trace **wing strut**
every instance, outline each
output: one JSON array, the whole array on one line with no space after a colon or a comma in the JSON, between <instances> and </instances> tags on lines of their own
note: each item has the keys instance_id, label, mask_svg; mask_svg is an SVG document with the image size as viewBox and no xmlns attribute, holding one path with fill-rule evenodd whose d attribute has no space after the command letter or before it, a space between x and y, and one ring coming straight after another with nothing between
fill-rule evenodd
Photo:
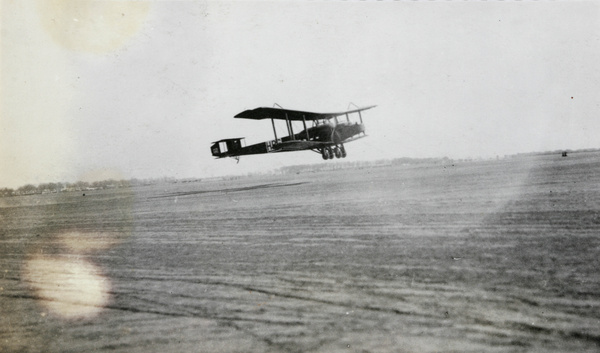
<instances>
[{"instance_id":1,"label":"wing strut","mask_svg":"<svg viewBox=\"0 0 600 353\"><path fill-rule=\"evenodd\" d=\"M293 130L292 125L288 117L288 115L289 114L285 113L287 126L289 135L292 140L293 140Z\"/></svg>"},{"instance_id":2,"label":"wing strut","mask_svg":"<svg viewBox=\"0 0 600 353\"><path fill-rule=\"evenodd\" d=\"M358 112L361 124L363 124L363 122L360 108L355 104L352 102L350 102L348 106L348 110L350 107L351 106L353 106L359 109ZM349 122L348 116L347 112L346 115L346 116Z\"/></svg>"},{"instance_id":3,"label":"wing strut","mask_svg":"<svg viewBox=\"0 0 600 353\"><path fill-rule=\"evenodd\" d=\"M271 118L274 134L275 139L275 143L277 143L278 138L277 137L276 129L274 123L274 118ZM281 109L283 109L283 107L281 107L278 103L274 103L274 106L276 106L280 108Z\"/></svg>"},{"instance_id":4,"label":"wing strut","mask_svg":"<svg viewBox=\"0 0 600 353\"><path fill-rule=\"evenodd\" d=\"M303 113L303 122L304 128L306 132L306 138L308 142L310 139L309 133L307 128L306 123L305 115Z\"/></svg>"},{"instance_id":5,"label":"wing strut","mask_svg":"<svg viewBox=\"0 0 600 353\"><path fill-rule=\"evenodd\" d=\"M276 131L274 123L274 119L272 117L271 119L273 128L275 140L277 144L277 140L278 140Z\"/></svg>"}]
</instances>

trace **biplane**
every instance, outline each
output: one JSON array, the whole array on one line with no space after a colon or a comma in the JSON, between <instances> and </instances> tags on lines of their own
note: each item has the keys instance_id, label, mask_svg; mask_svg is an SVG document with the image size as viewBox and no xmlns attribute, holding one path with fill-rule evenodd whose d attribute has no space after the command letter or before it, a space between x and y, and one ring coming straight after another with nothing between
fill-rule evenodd
<instances>
[{"instance_id":1,"label":"biplane","mask_svg":"<svg viewBox=\"0 0 600 353\"><path fill-rule=\"evenodd\" d=\"M211 148L212 155L217 158L233 157L239 160L240 156L247 155L309 150L319 153L324 160L336 158L345 158L347 153L343 144L366 136L361 112L376 107L374 105L336 113L317 113L284 109L280 107L261 107L251 110L247 110L235 115L235 118L258 120L270 119L275 139L251 145L245 146L245 138L229 138L213 142ZM281 120L285 121L287 136L279 137L275 125L275 120ZM294 132L293 122L302 122L302 129L298 132ZM351 114L358 114L358 121L351 121L350 116L356 119L356 115Z\"/></svg>"}]
</instances>

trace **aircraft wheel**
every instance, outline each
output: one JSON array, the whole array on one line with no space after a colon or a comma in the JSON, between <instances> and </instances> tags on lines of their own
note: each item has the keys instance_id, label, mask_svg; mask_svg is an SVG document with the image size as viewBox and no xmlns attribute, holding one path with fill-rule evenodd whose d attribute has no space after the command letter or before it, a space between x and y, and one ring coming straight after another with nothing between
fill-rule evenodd
<instances>
[{"instance_id":1,"label":"aircraft wheel","mask_svg":"<svg viewBox=\"0 0 600 353\"><path fill-rule=\"evenodd\" d=\"M333 150L329 147L327 147L326 150L328 155L328 159L332 159L334 158L334 154Z\"/></svg>"},{"instance_id":2,"label":"aircraft wheel","mask_svg":"<svg viewBox=\"0 0 600 353\"><path fill-rule=\"evenodd\" d=\"M330 154L328 150L329 149L324 148L323 150L322 148L322 157L324 160L328 160L330 158Z\"/></svg>"},{"instance_id":3,"label":"aircraft wheel","mask_svg":"<svg viewBox=\"0 0 600 353\"><path fill-rule=\"evenodd\" d=\"M342 158L346 158L347 154L345 149L343 145L341 145L340 148Z\"/></svg>"},{"instance_id":4,"label":"aircraft wheel","mask_svg":"<svg viewBox=\"0 0 600 353\"><path fill-rule=\"evenodd\" d=\"M339 159L340 158L342 157L342 154L339 148L336 147L334 150L335 157Z\"/></svg>"}]
</instances>

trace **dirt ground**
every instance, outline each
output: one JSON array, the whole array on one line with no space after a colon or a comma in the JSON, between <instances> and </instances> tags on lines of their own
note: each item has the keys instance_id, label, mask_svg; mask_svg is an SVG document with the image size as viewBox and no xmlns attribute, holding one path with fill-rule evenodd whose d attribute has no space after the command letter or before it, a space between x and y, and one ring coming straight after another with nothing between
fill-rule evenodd
<instances>
[{"instance_id":1,"label":"dirt ground","mask_svg":"<svg viewBox=\"0 0 600 353\"><path fill-rule=\"evenodd\" d=\"M600 346L600 153L571 153L567 158L557 155L523 156L491 161L451 162L423 165L407 165L274 176L168 184L123 189L0 198L0 352L529 352L598 352Z\"/></svg>"}]
</instances>

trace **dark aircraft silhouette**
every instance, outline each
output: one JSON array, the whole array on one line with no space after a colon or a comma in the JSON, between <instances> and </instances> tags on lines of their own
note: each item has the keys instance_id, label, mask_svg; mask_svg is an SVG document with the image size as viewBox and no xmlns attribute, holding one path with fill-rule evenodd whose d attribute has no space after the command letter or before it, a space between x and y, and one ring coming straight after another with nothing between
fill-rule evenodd
<instances>
[{"instance_id":1,"label":"dark aircraft silhouette","mask_svg":"<svg viewBox=\"0 0 600 353\"><path fill-rule=\"evenodd\" d=\"M211 154L218 158L231 157L238 158L244 155L311 150L322 155L322 159L345 158L347 153L343 144L366 136L361 112L374 107L376 105L335 113L317 113L276 108L268 108L264 107L243 111L234 117L254 120L271 119L275 139L247 146L244 146L244 138L231 138L215 141L211 147ZM278 138L274 121L276 120L285 120L288 134L284 137ZM303 131L294 133L292 122L300 120L303 124ZM360 122L351 122L350 115L357 113ZM312 122L312 126L307 128L307 122ZM345 115L345 119L337 119Z\"/></svg>"}]
</instances>

